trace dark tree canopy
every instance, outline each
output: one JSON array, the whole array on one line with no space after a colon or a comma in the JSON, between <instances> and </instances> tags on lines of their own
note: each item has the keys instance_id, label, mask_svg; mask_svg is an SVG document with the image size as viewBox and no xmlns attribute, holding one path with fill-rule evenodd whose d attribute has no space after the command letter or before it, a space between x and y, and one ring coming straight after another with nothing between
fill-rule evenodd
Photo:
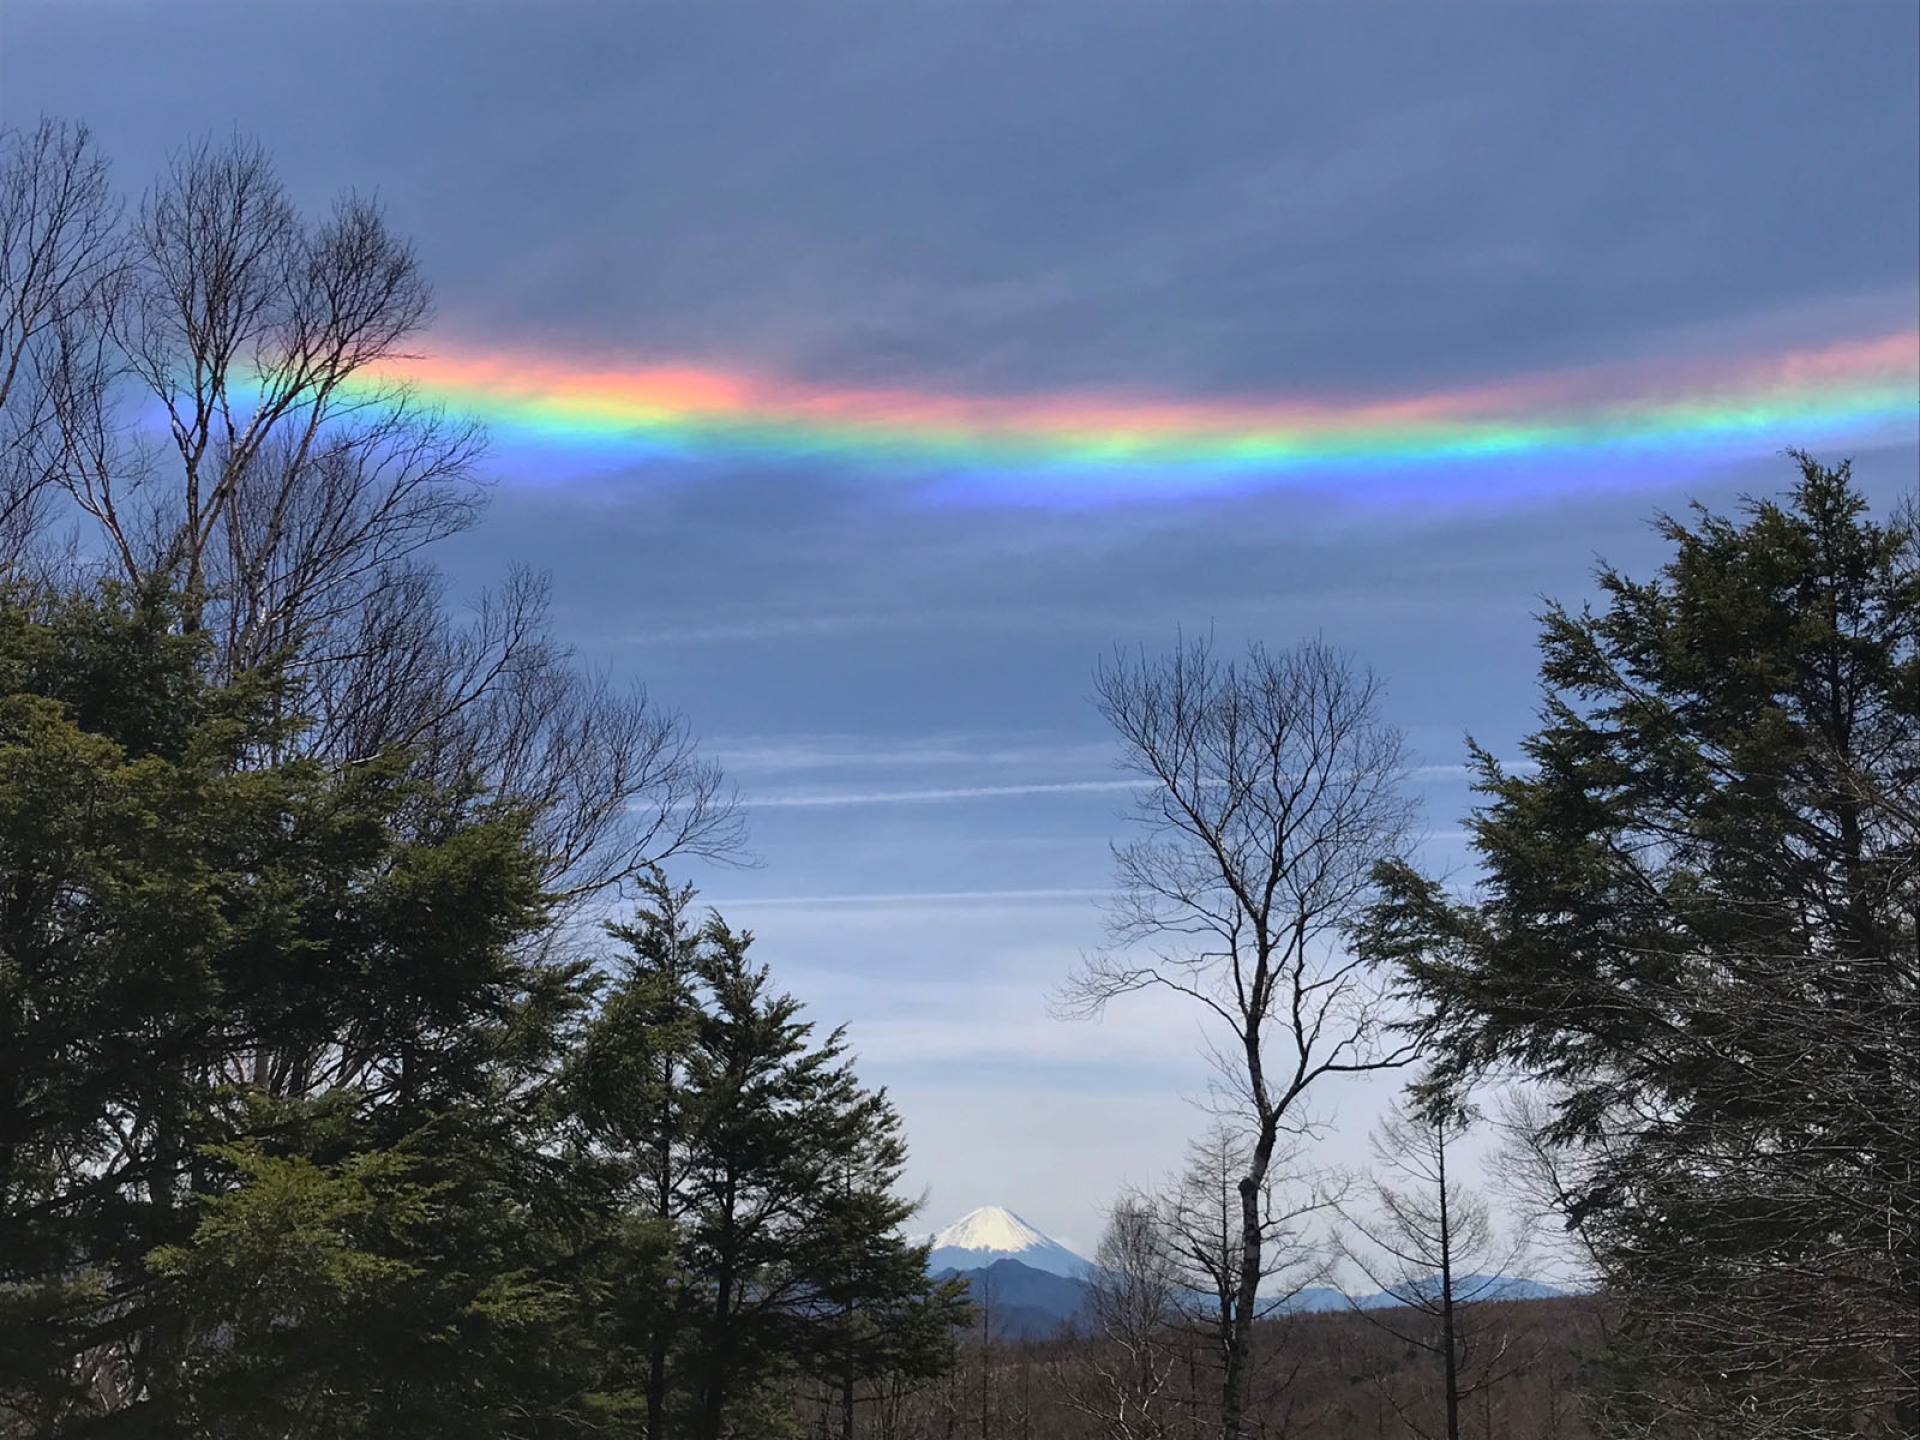
<instances>
[{"instance_id":1,"label":"dark tree canopy","mask_svg":"<svg viewBox=\"0 0 1920 1440\"><path fill-rule=\"evenodd\" d=\"M1445 1091L1499 1069L1546 1081L1555 1103L1537 1135L1571 1224L1582 1233L1630 1322L1637 1375L1619 1409L1694 1434L1855 1434L1855 1424L1920 1425L1920 1045L1920 541L1911 507L1887 523L1872 520L1848 473L1799 454L1800 480L1786 502L1752 501L1739 521L1704 513L1660 523L1675 552L1658 577L1642 582L1602 569L1603 609L1544 614L1542 724L1524 745L1529 766L1509 771L1479 752L1481 806L1470 822L1486 875L1479 895L1462 904L1405 866L1390 867L1367 933L1371 954L1397 962Z\"/></svg>"},{"instance_id":2,"label":"dark tree canopy","mask_svg":"<svg viewBox=\"0 0 1920 1440\"><path fill-rule=\"evenodd\" d=\"M272 671L214 686L200 663L205 637L181 633L171 596L110 591L101 597L0 603L0 1121L0 1401L45 1433L117 1433L133 1410L148 1434L225 1434L216 1392L279 1375L292 1333L315 1342L297 1369L371 1365L342 1323L370 1324L387 1300L364 1283L411 1265L406 1198L429 1180L521 1055L526 1010L568 979L519 959L518 941L544 920L544 906L524 816L511 809L423 791L400 760L343 768L305 759L259 764L281 727ZM396 823L406 808L434 816L430 827Z\"/></svg>"},{"instance_id":3,"label":"dark tree canopy","mask_svg":"<svg viewBox=\"0 0 1920 1440\"><path fill-rule=\"evenodd\" d=\"M777 1433L801 1375L829 1388L849 1417L860 1386L939 1373L966 1312L959 1289L926 1276L926 1251L901 1234L915 1207L895 1192L906 1153L892 1104L858 1083L839 1032L820 1037L718 917L688 929L689 895L662 882L605 964L548 961L524 942L551 921L525 809L469 785L437 790L400 753L353 765L310 756L274 759L281 678L270 668L215 685L201 662L210 638L181 628L175 596L110 588L97 596L0 597L0 1435L238 1437L620 1435L666 1437Z\"/></svg>"},{"instance_id":4,"label":"dark tree canopy","mask_svg":"<svg viewBox=\"0 0 1920 1440\"><path fill-rule=\"evenodd\" d=\"M775 1424L760 1406L781 1403L770 1386L798 1372L835 1393L843 1427L853 1426L856 1386L879 1375L936 1375L949 1360L954 1329L968 1318L960 1286L928 1279L926 1246L907 1242L901 1230L916 1208L894 1191L906 1158L898 1117L884 1094L860 1087L838 1030L816 1040L797 1000L772 989L768 970L749 959L751 940L711 914L697 929L690 920L692 893L656 878L635 924L611 929L625 950L614 981L564 1070L574 1147L618 1177L634 1216L665 1250L664 1285L648 1296L632 1295L613 1325L636 1410L645 1411L648 1436L685 1434L707 1440Z\"/></svg>"}]
</instances>

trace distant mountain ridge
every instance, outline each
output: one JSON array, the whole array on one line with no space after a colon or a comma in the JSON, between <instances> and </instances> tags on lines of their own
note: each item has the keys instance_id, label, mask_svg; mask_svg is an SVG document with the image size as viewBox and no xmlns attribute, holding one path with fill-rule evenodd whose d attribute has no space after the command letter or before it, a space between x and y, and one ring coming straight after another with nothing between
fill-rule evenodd
<instances>
[{"instance_id":1,"label":"distant mountain ridge","mask_svg":"<svg viewBox=\"0 0 1920 1440\"><path fill-rule=\"evenodd\" d=\"M976 1308L976 1325L996 1338L1048 1338L1081 1318L1090 1291L1084 1282L1033 1268L1011 1259L1000 1259L982 1268L942 1274L955 1274L969 1282L969 1297Z\"/></svg>"},{"instance_id":2,"label":"distant mountain ridge","mask_svg":"<svg viewBox=\"0 0 1920 1440\"><path fill-rule=\"evenodd\" d=\"M979 1207L930 1237L929 1273L937 1276L958 1275L969 1281L975 1303L990 1310L992 1332L997 1335L1044 1337L1078 1318L1085 1306L1091 1263L1002 1206ZM1391 1308L1437 1288L1438 1276L1391 1290L1355 1297L1331 1286L1317 1285L1300 1291L1279 1309L1296 1313ZM1570 1293L1552 1285L1526 1278L1473 1275L1456 1278L1456 1292L1477 1299L1533 1299L1555 1297Z\"/></svg>"},{"instance_id":3,"label":"distant mountain ridge","mask_svg":"<svg viewBox=\"0 0 1920 1440\"><path fill-rule=\"evenodd\" d=\"M974 1268L937 1267L933 1273L967 1279L971 1298L981 1314L977 1318L993 1336L1005 1338L1048 1338L1083 1319L1089 1292L1085 1279L1044 1272L1014 1259L1004 1258ZM1299 1292L1273 1313L1316 1313L1384 1309L1407 1303L1400 1295L1384 1291L1355 1297L1330 1286L1312 1286ZM1482 1299L1538 1299L1562 1296L1569 1292L1534 1280L1468 1276L1457 1282L1462 1291Z\"/></svg>"},{"instance_id":4,"label":"distant mountain ridge","mask_svg":"<svg viewBox=\"0 0 1920 1440\"><path fill-rule=\"evenodd\" d=\"M1469 1274L1455 1277L1452 1290L1456 1298L1463 1297L1469 1303L1485 1301L1556 1298L1573 1293L1550 1284L1522 1277L1498 1275ZM1388 1308L1428 1299L1437 1299L1440 1294L1440 1276L1434 1275L1354 1300L1356 1307L1364 1309Z\"/></svg>"}]
</instances>

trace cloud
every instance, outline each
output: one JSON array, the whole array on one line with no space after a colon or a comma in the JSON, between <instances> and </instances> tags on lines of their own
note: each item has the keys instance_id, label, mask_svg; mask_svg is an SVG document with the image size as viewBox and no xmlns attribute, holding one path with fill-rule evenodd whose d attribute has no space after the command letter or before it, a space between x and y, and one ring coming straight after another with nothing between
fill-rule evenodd
<instances>
[{"instance_id":1,"label":"cloud","mask_svg":"<svg viewBox=\"0 0 1920 1440\"><path fill-rule=\"evenodd\" d=\"M978 767L988 769L1034 766L1058 770L1062 765L1112 762L1118 750L1114 741L1106 738L1081 742L1035 742L1008 735L955 733L909 736L834 733L821 734L713 736L702 745L732 774L780 774L818 770L850 770ZM1477 775L1477 768L1461 762L1416 765L1408 772L1414 780L1444 780ZM1526 771L1534 762L1522 759L1499 762L1510 771Z\"/></svg>"},{"instance_id":2,"label":"cloud","mask_svg":"<svg viewBox=\"0 0 1920 1440\"><path fill-rule=\"evenodd\" d=\"M1138 780L1086 780L1080 781L949 787L905 790L820 792L811 794L745 796L743 802L748 808L799 808L936 803L1045 795L1100 794L1141 790L1149 787L1149 782Z\"/></svg>"},{"instance_id":3,"label":"cloud","mask_svg":"<svg viewBox=\"0 0 1920 1440\"><path fill-rule=\"evenodd\" d=\"M883 790L844 790L793 794L745 795L742 802L749 808L815 808L942 803L1038 796L1128 793L1154 789L1156 782L1141 778L1062 781ZM1462 779L1476 773L1467 765L1449 764L1416 767L1408 773L1415 780Z\"/></svg>"},{"instance_id":4,"label":"cloud","mask_svg":"<svg viewBox=\"0 0 1920 1440\"><path fill-rule=\"evenodd\" d=\"M1038 765L1057 769L1063 763L1085 763L1112 757L1111 742L1021 744L1004 737L968 735L891 736L844 734L817 735L712 737L704 745L732 774L784 773L809 770L972 766L995 767Z\"/></svg>"},{"instance_id":5,"label":"cloud","mask_svg":"<svg viewBox=\"0 0 1920 1440\"><path fill-rule=\"evenodd\" d=\"M1065 887L1061 888L990 889L915 892L892 891L863 893L742 897L714 903L723 911L744 908L895 905L916 907L924 905L1051 902L1066 899L1095 899L1110 896L1113 892L1107 889Z\"/></svg>"},{"instance_id":6,"label":"cloud","mask_svg":"<svg viewBox=\"0 0 1920 1440\"><path fill-rule=\"evenodd\" d=\"M621 361L664 356L810 381L1015 394L1096 389L1146 397L1401 392L1579 364L1793 347L1912 318L1920 201L1915 7L1782 5L1715 7L1435 5L1293 6L1154 0L719 0L695 5L477 6L386 0L377 43L333 6L18 4L7 5L6 117L61 113L92 123L134 193L191 136L256 130L307 205L349 184L380 191L439 289L437 344L459 339ZM1538 597L1583 600L1596 551L1639 577L1665 557L1648 511L1777 490L1792 477L1771 460L1697 474L1623 464L1604 493L1436 512L1415 493L1370 503L1290 492L1099 514L915 512L886 488L804 465L714 479L653 466L546 490L538 456L504 455L498 503L486 524L435 552L463 592L519 560L554 572L557 622L587 657L683 711L748 784L772 894L723 901L763 924L765 955L823 1023L852 1020L866 1078L892 1084L941 1218L993 1201L1066 1235L1092 1235L1118 1184L1159 1178L1196 1127L1179 1012L1142 999L1101 1028L1046 1022L1044 993L1099 932L1113 823L1083 799L1126 795L1087 705L1088 669L1112 642L1165 645L1179 626L1280 643L1319 633L1388 677L1392 710L1428 755L1455 757L1463 730L1506 754L1535 723ZM1877 500L1911 488L1915 450L1905 442L1857 469ZM1416 778L1457 795L1465 766L1433 765ZM750 884L729 872L704 878L715 896ZM1133 1053L1144 1081L1114 1104Z\"/></svg>"}]
</instances>

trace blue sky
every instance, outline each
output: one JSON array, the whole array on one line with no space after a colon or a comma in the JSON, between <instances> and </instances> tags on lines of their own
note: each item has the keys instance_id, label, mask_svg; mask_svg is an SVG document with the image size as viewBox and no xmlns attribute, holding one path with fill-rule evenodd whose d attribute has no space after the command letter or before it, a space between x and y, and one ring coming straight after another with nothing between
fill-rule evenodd
<instances>
[{"instance_id":1,"label":"blue sky","mask_svg":"<svg viewBox=\"0 0 1920 1440\"><path fill-rule=\"evenodd\" d=\"M755 368L801 380L1000 393L1094 387L1200 399L1296 389L1407 391L1580 365L1782 349L1914 325L1920 298L1920 19L1911 2L1258 4L1157 0L710 0L625 4L427 0L229 4L6 0L0 8L0 119L53 114L89 122L133 190L185 139L237 129L258 135L311 205L349 184L376 191L417 244L440 297L433 340ZM685 712L748 797L756 870L693 874L823 1021L849 1020L867 1079L887 1083L905 1113L930 1225L994 1202L1085 1248L1118 1184L1151 1180L1177 1160L1205 1079L1190 1013L1138 1002L1096 1027L1049 1020L1044 995L1101 935L1097 908L1123 801L1088 690L1100 654L1211 627L1225 643L1325 636L1376 668L1422 765L1432 865L1459 866L1463 734L1509 750L1533 712L1533 617L1544 596L1579 599L1596 555L1642 572L1658 561L1652 511L1783 486L1787 462L1575 476L1525 502L1275 490L1180 504L928 507L869 479L792 467L571 476L504 454L491 516L442 557L461 587L478 587L518 559L553 571L560 628L582 651ZM1916 484L1916 441L1898 435L1854 452L1868 492L1887 502ZM1356 1157L1376 1094L1327 1095L1329 1157Z\"/></svg>"}]
</instances>

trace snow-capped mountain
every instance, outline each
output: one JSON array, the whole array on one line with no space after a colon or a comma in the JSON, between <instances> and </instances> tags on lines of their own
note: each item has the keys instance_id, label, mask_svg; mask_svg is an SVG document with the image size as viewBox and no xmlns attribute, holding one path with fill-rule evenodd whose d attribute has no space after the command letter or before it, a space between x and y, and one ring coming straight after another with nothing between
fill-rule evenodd
<instances>
[{"instance_id":1,"label":"snow-capped mountain","mask_svg":"<svg viewBox=\"0 0 1920 1440\"><path fill-rule=\"evenodd\" d=\"M977 1209L930 1237L929 1268L931 1272L976 1270L1006 1259L1058 1276L1076 1277L1088 1270L1088 1262L1002 1207L990 1206Z\"/></svg>"}]
</instances>

